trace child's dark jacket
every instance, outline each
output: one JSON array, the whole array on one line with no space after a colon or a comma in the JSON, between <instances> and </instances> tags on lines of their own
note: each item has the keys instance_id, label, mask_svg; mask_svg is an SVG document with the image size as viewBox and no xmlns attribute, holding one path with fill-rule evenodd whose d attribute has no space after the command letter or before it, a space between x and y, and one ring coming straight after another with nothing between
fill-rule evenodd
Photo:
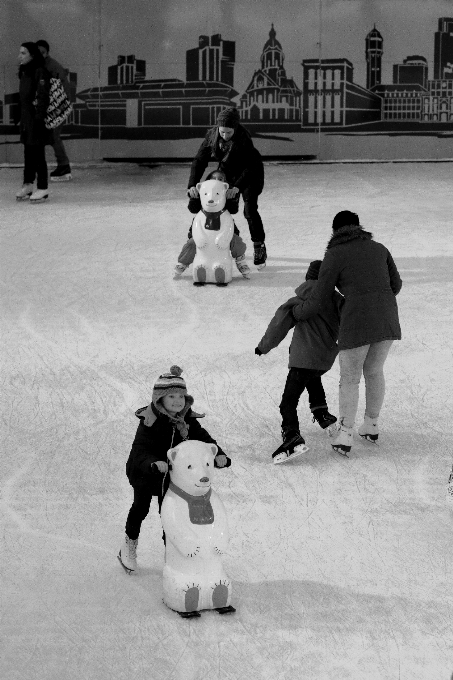
<instances>
[{"instance_id":1,"label":"child's dark jacket","mask_svg":"<svg viewBox=\"0 0 453 680\"><path fill-rule=\"evenodd\" d=\"M332 367L338 352L337 342L339 333L340 315L343 302L343 298L336 290L331 298L323 307L322 311L305 322L296 322L292 314L293 307L307 299L317 284L317 280L308 280L299 286L295 292L297 297L293 297L278 308L263 337L257 346L264 355L280 344L294 326L294 331L290 347L289 358L289 368L306 368L327 371Z\"/></svg>"},{"instance_id":2,"label":"child's dark jacket","mask_svg":"<svg viewBox=\"0 0 453 680\"><path fill-rule=\"evenodd\" d=\"M140 421L126 466L126 473L130 483L134 487L145 486L152 491L152 495L160 496L162 492L162 483L164 476L153 463L157 461L167 461L167 451L171 448L177 446L183 439L177 427L163 414L154 412L154 422L149 426L145 425L143 413L149 407L144 407L135 412ZM184 419L188 426L188 439L201 441L216 444L218 448L217 456L224 453L217 443L199 423L197 419L203 417L189 409L185 415ZM226 465L230 465L229 457Z\"/></svg>"}]
</instances>

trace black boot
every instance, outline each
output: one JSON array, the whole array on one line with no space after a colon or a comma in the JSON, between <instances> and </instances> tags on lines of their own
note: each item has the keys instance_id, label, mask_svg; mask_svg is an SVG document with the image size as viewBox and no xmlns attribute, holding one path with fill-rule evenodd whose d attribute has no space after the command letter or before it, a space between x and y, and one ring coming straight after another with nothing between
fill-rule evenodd
<instances>
[{"instance_id":1,"label":"black boot","mask_svg":"<svg viewBox=\"0 0 453 680\"><path fill-rule=\"evenodd\" d=\"M322 429L325 429L337 422L337 418L328 412L327 406L326 408L321 408L317 409L312 413L313 417L313 422L318 422L318 423Z\"/></svg>"}]
</instances>

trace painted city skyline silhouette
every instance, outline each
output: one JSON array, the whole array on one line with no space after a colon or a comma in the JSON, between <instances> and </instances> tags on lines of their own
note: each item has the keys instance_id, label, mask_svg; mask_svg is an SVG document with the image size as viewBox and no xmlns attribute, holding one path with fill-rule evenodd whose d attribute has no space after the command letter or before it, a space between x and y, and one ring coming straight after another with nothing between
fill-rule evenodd
<instances>
[{"instance_id":1,"label":"painted city skyline silhouette","mask_svg":"<svg viewBox=\"0 0 453 680\"><path fill-rule=\"evenodd\" d=\"M222 39L221 34L199 36L198 46L186 51L186 78L146 79L146 61L132 55L118 55L117 63L107 67L107 84L77 91L77 73L70 73L74 111L64 130L80 138L97 136L101 127L102 139L179 139L204 136L206 128L215 125L218 114L225 106L237 106L241 120L253 134L323 131L333 134L407 134L448 136L453 129L453 18L438 18L438 29L434 34L434 59L433 78L429 78L428 60L423 56L415 54L405 57L401 63L393 64L393 83L382 83L382 60L385 40L375 25L365 37L366 87L354 83L354 65L346 58L302 59L303 81L301 88L286 72L284 52L273 23L256 67L244 92L240 93L234 88L234 71L236 60L236 41ZM3 128L12 124L19 93L6 95L3 110Z\"/></svg>"}]
</instances>

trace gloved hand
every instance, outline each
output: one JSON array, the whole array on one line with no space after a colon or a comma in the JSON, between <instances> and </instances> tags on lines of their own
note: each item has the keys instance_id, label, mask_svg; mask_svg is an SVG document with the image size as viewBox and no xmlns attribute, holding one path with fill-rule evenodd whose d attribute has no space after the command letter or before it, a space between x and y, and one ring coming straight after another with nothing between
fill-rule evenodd
<instances>
[{"instance_id":1,"label":"gloved hand","mask_svg":"<svg viewBox=\"0 0 453 680\"><path fill-rule=\"evenodd\" d=\"M152 465L152 466L156 466L160 473L165 474L168 470L168 463L164 461L162 461L158 460L160 461L155 461Z\"/></svg>"},{"instance_id":2,"label":"gloved hand","mask_svg":"<svg viewBox=\"0 0 453 680\"><path fill-rule=\"evenodd\" d=\"M254 351L257 356L261 356L263 354L261 350L257 347L256 347Z\"/></svg>"}]
</instances>

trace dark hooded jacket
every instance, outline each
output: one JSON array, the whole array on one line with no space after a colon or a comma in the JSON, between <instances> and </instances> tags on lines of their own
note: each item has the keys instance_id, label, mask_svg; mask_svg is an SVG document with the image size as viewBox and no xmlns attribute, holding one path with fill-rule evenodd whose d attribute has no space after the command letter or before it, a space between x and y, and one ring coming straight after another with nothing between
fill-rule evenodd
<instances>
[{"instance_id":1,"label":"dark hooded jacket","mask_svg":"<svg viewBox=\"0 0 453 680\"><path fill-rule=\"evenodd\" d=\"M130 483L134 487L145 486L151 490L153 496L163 496L164 476L153 463L167 460L167 451L181 443L184 439L197 440L217 445L218 449L217 455L224 453L217 443L200 424L197 420L205 416L195 413L191 408L193 398L186 395L186 406L182 413L183 419L186 426L183 431L161 410L153 404L139 409L135 413L136 417L140 420L126 466L126 473ZM227 456L227 467L232 463Z\"/></svg>"},{"instance_id":2,"label":"dark hooded jacket","mask_svg":"<svg viewBox=\"0 0 453 680\"><path fill-rule=\"evenodd\" d=\"M306 302L296 304L293 309L294 318L298 321L307 320L319 313L332 295L336 287L345 298L341 316L339 335L339 350L350 349L385 340L401 340L401 334L396 297L403 285L392 256L385 246L372 240L372 234L356 226L346 226L335 232L328 244L325 256L318 275L318 284Z\"/></svg>"},{"instance_id":3,"label":"dark hooded jacket","mask_svg":"<svg viewBox=\"0 0 453 680\"><path fill-rule=\"evenodd\" d=\"M53 143L53 133L45 127L44 121L49 103L50 93L50 74L44 67L36 64L35 59L20 67L19 72L20 132L20 141L27 145L44 145Z\"/></svg>"},{"instance_id":4,"label":"dark hooded jacket","mask_svg":"<svg viewBox=\"0 0 453 680\"><path fill-rule=\"evenodd\" d=\"M306 321L295 321L292 311L295 305L303 303L317 287L317 280L307 280L298 287L295 291L297 297L293 297L278 308L263 337L257 346L263 354L267 354L270 350L278 346L293 327L294 331L289 352L289 368L305 368L326 371L330 369L334 362L338 352L337 342L340 322L340 316L343 299L339 292L333 291L331 297L317 314Z\"/></svg>"},{"instance_id":5,"label":"dark hooded jacket","mask_svg":"<svg viewBox=\"0 0 453 680\"><path fill-rule=\"evenodd\" d=\"M192 163L188 188L195 186L200 180L210 160L218 161L218 169L224 172L231 187L236 187L242 192L247 188L251 189L258 194L262 193L264 182L264 168L260 154L253 144L250 133L239 123L230 142L224 143L219 134L218 126L211 128L207 133Z\"/></svg>"}]
</instances>

